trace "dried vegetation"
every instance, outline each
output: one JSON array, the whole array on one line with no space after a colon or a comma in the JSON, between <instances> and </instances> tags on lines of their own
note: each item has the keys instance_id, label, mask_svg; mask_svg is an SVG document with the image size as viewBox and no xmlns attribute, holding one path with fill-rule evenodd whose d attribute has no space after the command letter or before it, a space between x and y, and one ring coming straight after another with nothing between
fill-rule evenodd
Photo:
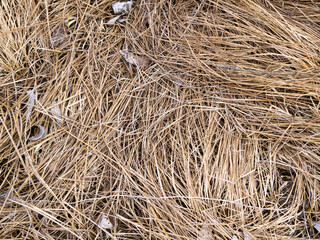
<instances>
[{"instance_id":1,"label":"dried vegetation","mask_svg":"<svg viewBox=\"0 0 320 240\"><path fill-rule=\"evenodd\" d=\"M111 0L13 0L0 3L0 239L310 239L320 237L315 227L320 221L319 197L320 185L320 140L319 95L320 5L318 1L262 0L137 0L130 12L108 23L115 18Z\"/></svg>"}]
</instances>

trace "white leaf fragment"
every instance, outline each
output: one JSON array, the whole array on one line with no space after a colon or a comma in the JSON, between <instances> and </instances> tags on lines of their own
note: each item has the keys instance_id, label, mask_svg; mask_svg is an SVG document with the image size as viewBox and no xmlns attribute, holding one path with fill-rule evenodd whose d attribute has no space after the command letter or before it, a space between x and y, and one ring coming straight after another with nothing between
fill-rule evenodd
<instances>
[{"instance_id":1,"label":"white leaf fragment","mask_svg":"<svg viewBox=\"0 0 320 240\"><path fill-rule=\"evenodd\" d=\"M134 3L134 1L128 1L124 2L117 2L113 4L112 5L113 10L115 14L121 14L125 12L127 13L130 12Z\"/></svg>"},{"instance_id":2,"label":"white leaf fragment","mask_svg":"<svg viewBox=\"0 0 320 240\"><path fill-rule=\"evenodd\" d=\"M135 66L140 67L142 68L147 66L149 61L144 58L136 55L128 51L128 49L123 49L125 50L120 50L120 53L124 58L127 62Z\"/></svg>"},{"instance_id":3,"label":"white leaf fragment","mask_svg":"<svg viewBox=\"0 0 320 240\"><path fill-rule=\"evenodd\" d=\"M53 48L60 46L62 47L66 45L67 43L67 37L68 33L67 28L68 28L67 24L63 21L56 27L52 33L51 40L52 40L51 44Z\"/></svg>"},{"instance_id":4,"label":"white leaf fragment","mask_svg":"<svg viewBox=\"0 0 320 240\"><path fill-rule=\"evenodd\" d=\"M104 229L111 229L113 228L113 224L109 221L105 215L106 214L102 214L100 221L99 226Z\"/></svg>"},{"instance_id":5,"label":"white leaf fragment","mask_svg":"<svg viewBox=\"0 0 320 240\"><path fill-rule=\"evenodd\" d=\"M67 26L69 27L76 22L76 18L74 17L69 17L64 21L66 25Z\"/></svg>"},{"instance_id":6,"label":"white leaf fragment","mask_svg":"<svg viewBox=\"0 0 320 240\"><path fill-rule=\"evenodd\" d=\"M315 229L319 232L320 232L320 223L318 222L314 222L313 220L312 224Z\"/></svg>"},{"instance_id":7,"label":"white leaf fragment","mask_svg":"<svg viewBox=\"0 0 320 240\"><path fill-rule=\"evenodd\" d=\"M254 240L254 239L250 234L245 231L243 231L244 236L244 240Z\"/></svg>"},{"instance_id":8,"label":"white leaf fragment","mask_svg":"<svg viewBox=\"0 0 320 240\"><path fill-rule=\"evenodd\" d=\"M55 100L54 102L53 100L52 105L54 105L53 109L52 107L50 111L53 116L53 118L55 118L60 126L62 119L61 111Z\"/></svg>"},{"instance_id":9,"label":"white leaf fragment","mask_svg":"<svg viewBox=\"0 0 320 240\"><path fill-rule=\"evenodd\" d=\"M122 17L118 19L117 22L122 23L128 20L129 19L125 18Z\"/></svg>"},{"instance_id":10,"label":"white leaf fragment","mask_svg":"<svg viewBox=\"0 0 320 240\"><path fill-rule=\"evenodd\" d=\"M211 239L210 235L211 237L210 231L208 226L203 226L197 238L197 240L209 240Z\"/></svg>"},{"instance_id":11,"label":"white leaf fragment","mask_svg":"<svg viewBox=\"0 0 320 240\"><path fill-rule=\"evenodd\" d=\"M28 119L31 115L34 104L35 98L36 100L36 96L33 91L34 90L28 90L27 93L29 96L29 98L27 104L27 111L26 118Z\"/></svg>"},{"instance_id":12,"label":"white leaf fragment","mask_svg":"<svg viewBox=\"0 0 320 240\"><path fill-rule=\"evenodd\" d=\"M109 20L106 24L109 25L114 25L117 21L120 22L120 18L123 16L119 15Z\"/></svg>"},{"instance_id":13,"label":"white leaf fragment","mask_svg":"<svg viewBox=\"0 0 320 240\"><path fill-rule=\"evenodd\" d=\"M237 236L235 235L233 235L232 240L239 240Z\"/></svg>"},{"instance_id":14,"label":"white leaf fragment","mask_svg":"<svg viewBox=\"0 0 320 240\"><path fill-rule=\"evenodd\" d=\"M39 133L31 137L29 137L29 140L32 142L39 140L46 136L47 132L46 130L43 126L39 125L34 125L33 127L37 128L39 129Z\"/></svg>"}]
</instances>

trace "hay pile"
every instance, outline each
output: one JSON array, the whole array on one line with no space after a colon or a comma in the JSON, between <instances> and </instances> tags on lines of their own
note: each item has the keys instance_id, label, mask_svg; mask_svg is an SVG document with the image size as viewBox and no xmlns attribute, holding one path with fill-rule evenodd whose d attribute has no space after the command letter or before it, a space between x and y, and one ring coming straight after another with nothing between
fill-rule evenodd
<instances>
[{"instance_id":1,"label":"hay pile","mask_svg":"<svg viewBox=\"0 0 320 240\"><path fill-rule=\"evenodd\" d=\"M62 0L14 0L1 2L0 17L0 239L258 239L306 239L319 237L315 224L320 221L319 197L320 189L320 133L320 67L320 4L314 0L293 1L289 0L137 0L130 12L123 14L121 23L107 24L115 15L112 9L113 0L70 1ZM127 62L120 50L135 59L142 59L146 64Z\"/></svg>"}]
</instances>

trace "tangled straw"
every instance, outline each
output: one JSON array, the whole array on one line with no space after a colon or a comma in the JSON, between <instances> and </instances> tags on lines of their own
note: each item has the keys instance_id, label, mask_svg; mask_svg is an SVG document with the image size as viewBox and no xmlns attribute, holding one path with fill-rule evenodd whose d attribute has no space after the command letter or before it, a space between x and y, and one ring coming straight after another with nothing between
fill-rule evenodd
<instances>
[{"instance_id":1,"label":"tangled straw","mask_svg":"<svg viewBox=\"0 0 320 240\"><path fill-rule=\"evenodd\" d=\"M308 239L320 237L313 224L320 222L319 205L320 138L319 97L320 4L315 1L209 0L138 0L123 21L106 25L114 16L111 0L81 1L54 0L50 1L14 1L3 1L0 10L0 203L0 239L243 239L245 235L259 239ZM33 126L41 126L48 132L42 139L32 142L27 137ZM126 62L121 53L131 53L131 59L144 59L149 64L143 68ZM37 97L29 116L27 91L34 93ZM101 225L101 219L108 224Z\"/></svg>"}]
</instances>

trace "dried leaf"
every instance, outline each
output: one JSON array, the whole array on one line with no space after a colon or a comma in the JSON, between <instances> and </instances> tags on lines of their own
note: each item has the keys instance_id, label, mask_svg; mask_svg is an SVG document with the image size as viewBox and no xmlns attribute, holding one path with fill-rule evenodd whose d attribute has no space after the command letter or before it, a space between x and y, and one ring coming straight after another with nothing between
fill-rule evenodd
<instances>
[{"instance_id":1,"label":"dried leaf","mask_svg":"<svg viewBox=\"0 0 320 240\"><path fill-rule=\"evenodd\" d=\"M254 239L250 234L245 231L243 231L244 236L244 240L254 240Z\"/></svg>"},{"instance_id":2,"label":"dried leaf","mask_svg":"<svg viewBox=\"0 0 320 240\"><path fill-rule=\"evenodd\" d=\"M34 90L28 90L27 93L29 96L29 98L27 104L28 108L27 106L27 111L26 118L28 119L31 115L34 104L35 98L36 100L36 96L33 91Z\"/></svg>"},{"instance_id":3,"label":"dried leaf","mask_svg":"<svg viewBox=\"0 0 320 240\"><path fill-rule=\"evenodd\" d=\"M65 23L64 22L60 24L55 28L52 34L51 40L52 38L52 44L51 42L52 47L56 47L60 45L62 46L66 45L67 41L66 43L67 31L67 27Z\"/></svg>"},{"instance_id":4,"label":"dried leaf","mask_svg":"<svg viewBox=\"0 0 320 240\"><path fill-rule=\"evenodd\" d=\"M173 83L178 84L176 85L183 87L188 85L181 79L183 78L173 77L170 79Z\"/></svg>"},{"instance_id":5,"label":"dried leaf","mask_svg":"<svg viewBox=\"0 0 320 240\"><path fill-rule=\"evenodd\" d=\"M123 17L120 15L117 16L109 20L106 24L109 25L114 25L118 20L119 22L119 18Z\"/></svg>"},{"instance_id":6,"label":"dried leaf","mask_svg":"<svg viewBox=\"0 0 320 240\"><path fill-rule=\"evenodd\" d=\"M115 14L121 14L125 12L127 13L130 12L134 3L134 1L128 1L124 2L117 2L113 4L112 5L113 10Z\"/></svg>"},{"instance_id":7,"label":"dried leaf","mask_svg":"<svg viewBox=\"0 0 320 240\"><path fill-rule=\"evenodd\" d=\"M123 49L125 50L120 50L120 54L124 57L127 62L135 66L143 68L147 66L149 62L148 60L140 56L138 56L128 51L128 49Z\"/></svg>"},{"instance_id":8,"label":"dried leaf","mask_svg":"<svg viewBox=\"0 0 320 240\"><path fill-rule=\"evenodd\" d=\"M318 222L314 222L313 220L312 224L315 229L319 232L320 232L320 223Z\"/></svg>"},{"instance_id":9,"label":"dried leaf","mask_svg":"<svg viewBox=\"0 0 320 240\"><path fill-rule=\"evenodd\" d=\"M53 118L55 118L60 126L62 119L61 111L59 107L56 102L57 101L53 101L52 104L53 105L54 105L53 109L52 107L50 111L53 116Z\"/></svg>"},{"instance_id":10,"label":"dried leaf","mask_svg":"<svg viewBox=\"0 0 320 240\"><path fill-rule=\"evenodd\" d=\"M122 23L128 20L129 19L125 18L122 17L117 20L119 23Z\"/></svg>"},{"instance_id":11,"label":"dried leaf","mask_svg":"<svg viewBox=\"0 0 320 240\"><path fill-rule=\"evenodd\" d=\"M35 127L39 129L39 133L37 135L30 137L29 138L30 141L33 142L41 139L46 136L47 132L45 128L43 126L39 125L35 125L31 127Z\"/></svg>"},{"instance_id":12,"label":"dried leaf","mask_svg":"<svg viewBox=\"0 0 320 240\"><path fill-rule=\"evenodd\" d=\"M106 214L102 214L100 221L99 226L104 229L112 229L113 227L113 225L105 215Z\"/></svg>"}]
</instances>

